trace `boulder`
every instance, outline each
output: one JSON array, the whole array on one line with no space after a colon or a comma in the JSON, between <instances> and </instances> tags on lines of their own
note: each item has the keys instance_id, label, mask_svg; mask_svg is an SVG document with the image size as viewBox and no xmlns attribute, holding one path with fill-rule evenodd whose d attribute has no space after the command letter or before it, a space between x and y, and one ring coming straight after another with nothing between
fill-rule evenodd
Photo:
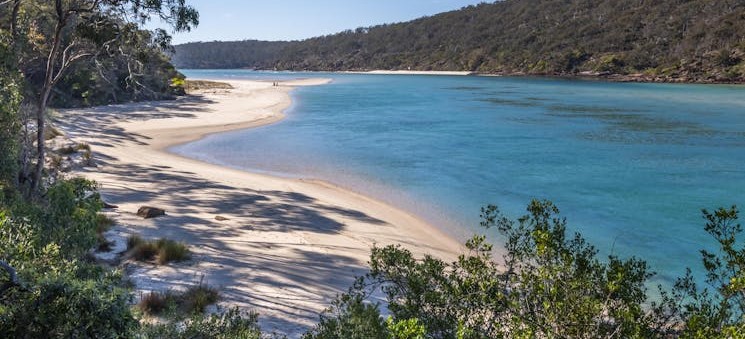
<instances>
[{"instance_id":1,"label":"boulder","mask_svg":"<svg viewBox=\"0 0 745 339\"><path fill-rule=\"evenodd\" d=\"M220 221L226 221L230 219L227 218L219 215L215 217L215 220Z\"/></svg>"},{"instance_id":2,"label":"boulder","mask_svg":"<svg viewBox=\"0 0 745 339\"><path fill-rule=\"evenodd\" d=\"M137 214L137 215L146 219L153 218L165 215L165 210L158 208L146 206L143 206L138 209Z\"/></svg>"}]
</instances>

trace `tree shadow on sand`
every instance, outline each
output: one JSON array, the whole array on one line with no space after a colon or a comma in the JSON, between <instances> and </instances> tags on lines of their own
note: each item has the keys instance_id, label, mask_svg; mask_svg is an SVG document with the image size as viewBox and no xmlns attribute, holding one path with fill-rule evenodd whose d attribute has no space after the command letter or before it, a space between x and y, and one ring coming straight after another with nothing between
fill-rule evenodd
<instances>
[{"instance_id":1,"label":"tree shadow on sand","mask_svg":"<svg viewBox=\"0 0 745 339\"><path fill-rule=\"evenodd\" d=\"M121 211L120 227L125 234L139 234L147 238L165 237L186 242L198 253L192 262L161 267L138 266L133 278L144 286L181 289L198 282L203 277L221 289L223 300L260 311L261 324L269 329L280 329L292 337L301 333L318 320L319 305L328 305L334 296L347 290L356 276L366 271L358 245L339 243L315 243L306 239L342 233L346 222L365 223L364 234L345 234L349 241L364 237L368 239L395 232L387 232L392 225L360 211L326 203L306 194L280 190L260 190L230 186L208 179L188 170L171 167L166 163L147 165L123 161L108 154L107 148L128 143L145 146L151 142L148 137L127 132L116 124L125 121L194 117L196 113L211 111L212 100L201 96L190 96L173 101L110 106L83 110L63 111L65 119L58 123L72 138L83 137L90 141L98 168L85 170L104 173L107 178L101 189L107 202L117 205L137 206L144 205L167 205L167 216L145 220L135 217L134 211ZM217 215L228 217L227 221L215 221Z\"/></svg>"},{"instance_id":2,"label":"tree shadow on sand","mask_svg":"<svg viewBox=\"0 0 745 339\"><path fill-rule=\"evenodd\" d=\"M125 132L123 128L116 126L117 123L127 121L142 121L155 119L182 118L194 117L197 112L209 112L208 105L215 102L201 95L189 95L169 101L145 102L104 106L82 109L76 109L60 110L64 119L55 119L55 124L64 130L68 131L70 137L88 136L101 134L106 137L90 141L90 146L110 147L114 144L120 144L126 142L132 142L139 145L147 145L146 141L151 138L134 133Z\"/></svg>"}]
</instances>

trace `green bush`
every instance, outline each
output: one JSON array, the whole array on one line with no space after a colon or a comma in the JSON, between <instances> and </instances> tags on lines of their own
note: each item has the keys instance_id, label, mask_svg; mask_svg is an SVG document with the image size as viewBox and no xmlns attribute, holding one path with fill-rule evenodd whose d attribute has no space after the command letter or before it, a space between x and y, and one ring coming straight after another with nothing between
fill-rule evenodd
<instances>
[{"instance_id":1,"label":"green bush","mask_svg":"<svg viewBox=\"0 0 745 339\"><path fill-rule=\"evenodd\" d=\"M163 324L143 324L138 337L143 339L178 338L205 339L256 339L263 338L258 323L258 315L255 313L248 313L242 312L236 308L232 308L223 314L219 314L207 316L200 314L194 314L189 318L179 323L175 322L171 322Z\"/></svg>"},{"instance_id":2,"label":"green bush","mask_svg":"<svg viewBox=\"0 0 745 339\"><path fill-rule=\"evenodd\" d=\"M127 291L116 287L116 281L108 279L100 280L81 280L63 275L40 280L27 290L15 289L3 296L3 309L0 313L0 331L8 338L109 338L126 337L137 328L137 322L131 314L127 301L129 297Z\"/></svg>"},{"instance_id":3,"label":"green bush","mask_svg":"<svg viewBox=\"0 0 745 339\"><path fill-rule=\"evenodd\" d=\"M0 294L0 333L9 338L66 337L115 337L126 336L138 327L130 311L128 303L129 293L121 284L121 275L99 266L85 263L62 252L62 248L70 248L77 245L73 243L63 247L54 242L49 242L49 236L44 234L47 226L41 227L31 222L30 218L8 218L7 212L0 212L0 259L4 260L17 269L20 284L10 284L4 270L0 275L0 285L4 289ZM85 252L80 248L73 251L80 253Z\"/></svg>"},{"instance_id":4,"label":"green bush","mask_svg":"<svg viewBox=\"0 0 745 339\"><path fill-rule=\"evenodd\" d=\"M706 223L704 228L717 242L719 249L714 252L701 250L703 265L707 272L706 281L709 287L702 288L697 285L689 269L683 277L677 280L671 293L663 293L661 302L654 305L655 311L669 319L666 331L683 338L745 338L745 247L739 237L743 230L738 222L739 212L734 205L731 208L720 208L712 212L706 210L702 211Z\"/></svg>"},{"instance_id":5,"label":"green bush","mask_svg":"<svg viewBox=\"0 0 745 339\"><path fill-rule=\"evenodd\" d=\"M42 213L43 223L48 226L43 234L48 242L54 241L61 246L61 252L72 257L78 256L90 250L97 242L98 213L103 205L98 195L94 193L96 188L94 183L81 178L76 178L69 180L57 181L47 192L48 201Z\"/></svg>"},{"instance_id":6,"label":"green bush","mask_svg":"<svg viewBox=\"0 0 745 339\"><path fill-rule=\"evenodd\" d=\"M18 173L18 158L19 146L18 142L21 130L21 123L18 113L21 106L22 98L22 80L14 66L17 57L13 52L9 45L9 37L4 30L0 35L0 82L2 86L0 93L0 191L5 190L5 187L15 187Z\"/></svg>"},{"instance_id":7,"label":"green bush","mask_svg":"<svg viewBox=\"0 0 745 339\"><path fill-rule=\"evenodd\" d=\"M374 304L365 303L360 295L343 295L335 301L333 306L324 312L320 317L320 322L310 331L304 335L304 339L331 339L336 338L361 339L388 338L389 334L385 321L381 318L378 306Z\"/></svg>"}]
</instances>

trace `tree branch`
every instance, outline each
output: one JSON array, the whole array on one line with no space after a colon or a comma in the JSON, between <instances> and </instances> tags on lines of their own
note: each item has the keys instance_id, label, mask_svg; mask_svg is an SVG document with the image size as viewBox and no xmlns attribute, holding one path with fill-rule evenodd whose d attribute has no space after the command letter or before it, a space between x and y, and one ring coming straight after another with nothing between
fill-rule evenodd
<instances>
[{"instance_id":1,"label":"tree branch","mask_svg":"<svg viewBox=\"0 0 745 339\"><path fill-rule=\"evenodd\" d=\"M6 290L14 286L19 286L17 287L25 288L19 278L18 278L16 270L9 264L5 260L0 260L0 268L4 269L8 273L10 281L0 288L0 295Z\"/></svg>"}]
</instances>

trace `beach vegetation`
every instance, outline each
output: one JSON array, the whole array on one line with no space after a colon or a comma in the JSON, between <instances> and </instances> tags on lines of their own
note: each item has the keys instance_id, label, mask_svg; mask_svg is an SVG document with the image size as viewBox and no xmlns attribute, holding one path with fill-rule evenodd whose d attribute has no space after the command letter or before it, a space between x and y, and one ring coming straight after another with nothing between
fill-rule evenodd
<instances>
[{"instance_id":1,"label":"beach vegetation","mask_svg":"<svg viewBox=\"0 0 745 339\"><path fill-rule=\"evenodd\" d=\"M46 337L118 337L130 333L138 325L127 304L129 293L123 285L120 272L108 269L86 260L86 256L96 241L96 222L100 204L95 195L89 195L88 190L94 187L93 183L80 179L56 182L45 194L45 200L25 201L16 194L13 199L0 204L0 261L4 269L0 272L0 334L13 338Z\"/></svg>"},{"instance_id":2,"label":"beach vegetation","mask_svg":"<svg viewBox=\"0 0 745 339\"><path fill-rule=\"evenodd\" d=\"M111 249L112 242L105 238L104 233L109 230L115 221L107 215L98 212L96 219L96 228L95 230L96 234L97 246L97 250L102 251L110 251Z\"/></svg>"},{"instance_id":3,"label":"beach vegetation","mask_svg":"<svg viewBox=\"0 0 745 339\"><path fill-rule=\"evenodd\" d=\"M146 315L150 316L157 315L165 311L169 306L174 304L172 295L170 291L160 292L156 291L152 291L141 296L140 300L137 305L137 308Z\"/></svg>"},{"instance_id":4,"label":"beach vegetation","mask_svg":"<svg viewBox=\"0 0 745 339\"><path fill-rule=\"evenodd\" d=\"M22 191L26 196L43 194L42 185L49 182L44 178L47 152L45 142L56 135L48 125L48 109L52 106L88 105L142 99L159 99L171 96L170 79L179 75L164 53L170 48L170 36L162 29L151 31L138 28L155 16L173 27L174 31L185 31L198 24L198 12L181 0L149 1L117 1L103 0L60 1L13 0L0 3L3 53L3 68L10 78L17 77L11 84L20 84L20 89L9 91L17 98L7 101L14 105L24 103L29 114L17 118L28 134L16 140L22 140L18 181L28 189Z\"/></svg>"},{"instance_id":5,"label":"beach vegetation","mask_svg":"<svg viewBox=\"0 0 745 339\"><path fill-rule=\"evenodd\" d=\"M258 314L254 312L246 312L236 308L231 308L225 312L207 316L195 313L185 320L177 322L153 323L143 324L138 335L141 338L203 338L226 339L240 338L241 339L254 339L265 338L262 334L258 324Z\"/></svg>"},{"instance_id":6,"label":"beach vegetation","mask_svg":"<svg viewBox=\"0 0 745 339\"><path fill-rule=\"evenodd\" d=\"M213 81L197 80L185 80L185 88L187 92L202 90L217 89L231 89L233 88L230 84L222 82Z\"/></svg>"},{"instance_id":7,"label":"beach vegetation","mask_svg":"<svg viewBox=\"0 0 745 339\"><path fill-rule=\"evenodd\" d=\"M201 282L180 293L158 292L145 295L137 308L130 304L134 295L121 269L100 265L89 254L106 241L103 234L112 222L100 214L103 204L95 183L82 178L47 178L45 141L62 134L47 124L49 107L83 106L134 100L170 98L188 84L168 60L170 38L164 30L146 31L139 27L152 16L164 18L177 31L187 30L198 22L197 12L181 0L143 1L63 1L12 0L0 2L0 280L0 336L10 338L60 337L65 338L261 338L257 313L233 309L213 315L202 314L220 298L218 290ZM504 253L498 252L483 233L466 241L466 251L451 263L429 256L418 258L402 246L373 247L367 272L325 312L306 338L510 338L514 337L625 338L740 338L745 332L745 256L737 207L703 211L704 229L717 244L717 249L701 251L706 278L703 286L687 271L670 290L660 289L660 299L649 300L647 286L653 273L642 258L599 257L598 251L579 234L575 233L550 201L533 200L525 215L513 221L491 205L482 211L482 226L504 241ZM742 35L742 3L711 1L664 2L577 1L509 1L480 5L407 23L386 25L292 43L246 42L235 46L193 44L202 50L250 59L207 58L190 51L198 66L261 67L284 69L429 69L572 74L592 68L614 72L637 72L672 77L686 73L692 77L735 80L744 74ZM163 264L190 258L186 244L165 239L150 241L132 235L126 244L132 258ZM140 322L140 314L160 314L172 307L183 312L185 318L153 324ZM650 23L645 29L621 30L627 23ZM77 146L73 150L91 156L89 147ZM378 304L373 296L383 296L386 304ZM434 32L431 37L422 37L421 31Z\"/></svg>"},{"instance_id":8,"label":"beach vegetation","mask_svg":"<svg viewBox=\"0 0 745 339\"><path fill-rule=\"evenodd\" d=\"M304 339L348 338L356 339L369 338L389 338L389 332L385 320L380 316L379 305L364 301L360 295L354 294L346 294L339 297L328 310L321 315L319 322L312 330L305 334Z\"/></svg>"},{"instance_id":9,"label":"beach vegetation","mask_svg":"<svg viewBox=\"0 0 745 339\"><path fill-rule=\"evenodd\" d=\"M177 303L181 309L186 313L203 313L207 306L216 303L219 299L219 294L218 290L200 281L200 283L190 287L181 294L177 295Z\"/></svg>"},{"instance_id":10,"label":"beach vegetation","mask_svg":"<svg viewBox=\"0 0 745 339\"><path fill-rule=\"evenodd\" d=\"M134 260L141 261L154 262L161 265L171 262L188 260L191 256L187 246L183 243L163 238L153 241L145 240L137 235L132 235L127 240L127 248L128 256Z\"/></svg>"},{"instance_id":11,"label":"beach vegetation","mask_svg":"<svg viewBox=\"0 0 745 339\"><path fill-rule=\"evenodd\" d=\"M95 247L107 246L103 232L111 226L111 220L99 213L103 205L95 183L81 178L66 178L51 176L54 172L47 167L45 141L56 138L61 132L47 124L49 107L88 105L135 100L167 98L178 92L170 87L169 79L181 76L170 63L165 53L171 40L164 30L149 32L137 28L152 16L159 17L172 24L177 31L188 29L197 22L197 12L181 0L149 1L59 1L12 0L0 2L0 180L0 338L164 338L169 337L212 338L260 338L256 314L232 310L223 314L206 317L197 313L218 299L216 290L206 286L199 286L185 294L184 303L193 315L178 324L142 325L131 305L132 289L120 270L97 263L90 253ZM172 261L184 258L188 252L181 244L164 242L162 257ZM83 152L90 155L90 146L79 144L61 153ZM56 165L61 166L62 160L56 153Z\"/></svg>"},{"instance_id":12,"label":"beach vegetation","mask_svg":"<svg viewBox=\"0 0 745 339\"><path fill-rule=\"evenodd\" d=\"M669 291L659 286L660 299L648 300L647 285L653 274L644 261L638 258L598 257L598 251L579 234L569 232L566 220L560 216L558 208L549 201L534 200L528 205L527 214L515 220L504 217L494 205L482 209L482 224L487 230L495 228L506 243L501 259L494 256L497 252L484 235L476 235L466 242L467 251L451 264L432 257L416 258L407 249L394 245L373 249L370 261L370 272L363 276L321 316L319 324L307 334L306 338L331 338L354 337L368 332L370 338L394 338L394 329L415 335L425 330L425 337L446 338L521 338L550 337L581 338L740 338L745 328L743 301L745 249L737 238L742 231L736 207L703 212L706 230L720 246L717 252L702 251L703 265L707 272L707 289L698 287L689 270ZM370 296L382 294L390 316L384 329L378 326L381 317L378 304Z\"/></svg>"},{"instance_id":13,"label":"beach vegetation","mask_svg":"<svg viewBox=\"0 0 745 339\"><path fill-rule=\"evenodd\" d=\"M208 306L216 303L219 299L219 293L217 289L206 284L201 280L199 284L191 286L184 291L178 292L171 290L167 290L162 292L152 291L141 296L140 300L136 307L147 316L160 315L170 310L172 316L177 316L180 314L190 315L203 313Z\"/></svg>"}]
</instances>

